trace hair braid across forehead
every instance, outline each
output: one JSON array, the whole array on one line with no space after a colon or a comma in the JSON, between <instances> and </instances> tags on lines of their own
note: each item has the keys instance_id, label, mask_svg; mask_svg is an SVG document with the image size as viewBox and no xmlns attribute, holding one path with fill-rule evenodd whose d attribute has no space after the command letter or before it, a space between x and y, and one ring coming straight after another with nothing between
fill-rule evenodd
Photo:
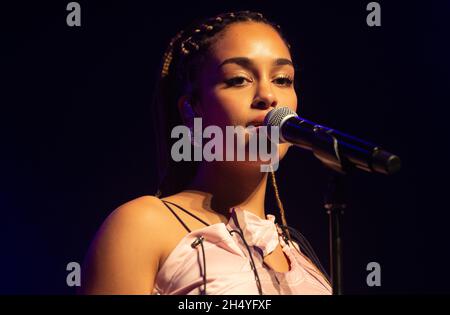
<instances>
[{"instance_id":1,"label":"hair braid across forehead","mask_svg":"<svg viewBox=\"0 0 450 315\"><path fill-rule=\"evenodd\" d=\"M173 55L177 54L180 62L193 58L199 51L207 49L213 37L227 26L233 23L248 21L261 22L272 26L281 34L279 25L274 24L265 19L265 18L260 12L242 11L234 12L224 13L205 20L191 27L184 31L181 31L170 41L168 49L164 55L161 73L161 77L166 77L169 73L171 64L173 60ZM291 46L285 41L289 48Z\"/></svg>"}]
</instances>

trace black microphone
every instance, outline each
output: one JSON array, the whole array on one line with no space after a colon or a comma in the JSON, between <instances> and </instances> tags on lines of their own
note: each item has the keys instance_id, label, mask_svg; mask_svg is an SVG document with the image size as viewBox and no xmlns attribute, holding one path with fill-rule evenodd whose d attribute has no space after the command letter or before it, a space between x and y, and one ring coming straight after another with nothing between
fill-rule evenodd
<instances>
[{"instance_id":1,"label":"black microphone","mask_svg":"<svg viewBox=\"0 0 450 315\"><path fill-rule=\"evenodd\" d=\"M373 172L390 175L394 173L400 169L401 163L399 157L380 148L379 146L324 126L319 125L300 117L293 111L287 107L282 107L271 110L264 119L264 125L268 127L274 126L279 128L279 143L290 143L313 152L316 157L332 169L341 173L346 173L349 169L354 167L369 172ZM270 127L268 129L268 136L271 137Z\"/></svg>"}]
</instances>

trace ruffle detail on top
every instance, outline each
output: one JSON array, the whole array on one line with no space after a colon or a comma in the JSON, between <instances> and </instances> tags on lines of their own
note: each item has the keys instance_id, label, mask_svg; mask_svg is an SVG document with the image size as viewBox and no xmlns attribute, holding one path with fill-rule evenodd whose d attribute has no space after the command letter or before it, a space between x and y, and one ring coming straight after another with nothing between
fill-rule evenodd
<instances>
[{"instance_id":1,"label":"ruffle detail on top","mask_svg":"<svg viewBox=\"0 0 450 315\"><path fill-rule=\"evenodd\" d=\"M279 236L275 222L275 216L268 214L267 219L263 219L253 213L238 207L231 208L231 218L235 219L230 221L230 225L240 228L245 239L248 245L258 247L262 252L264 257L266 256L275 250L276 247L279 243ZM237 223L233 221L237 219Z\"/></svg>"}]
</instances>

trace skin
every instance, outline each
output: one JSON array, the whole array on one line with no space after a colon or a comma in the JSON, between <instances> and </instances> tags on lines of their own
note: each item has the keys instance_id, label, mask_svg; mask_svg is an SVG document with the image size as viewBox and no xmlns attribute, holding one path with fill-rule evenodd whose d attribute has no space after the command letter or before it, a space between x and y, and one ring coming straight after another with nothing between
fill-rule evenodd
<instances>
[{"instance_id":1,"label":"skin","mask_svg":"<svg viewBox=\"0 0 450 315\"><path fill-rule=\"evenodd\" d=\"M203 118L203 127L214 124L221 127L253 124L263 120L268 111L278 106L287 106L296 112L297 106L297 97L293 84L289 84L289 79L293 80L295 72L291 64L274 65L274 61L278 59L292 60L289 50L277 32L270 26L261 23L241 22L229 26L219 34L220 38L212 45L210 55L200 73L200 94L195 103L188 94L182 96L179 101L180 115L185 115L182 105L186 100L190 102L197 115ZM187 232L162 203L160 199L150 196L145 196L133 200L119 207L106 219L91 245L83 271L82 284L79 294L148 294L152 292L156 274L168 256ZM264 203L268 174L260 172L259 162L206 162L201 164L195 177L187 189L164 199L178 204L210 224L227 223L229 219L228 213L231 207L239 206L265 219ZM272 269L283 272L290 270L289 263L279 244L275 251L264 257L265 263ZM203 228L203 224L181 211L173 208L191 230ZM251 61L251 66L230 62L220 66L226 59L244 57ZM279 146L281 160L288 150L287 143Z\"/></svg>"}]
</instances>

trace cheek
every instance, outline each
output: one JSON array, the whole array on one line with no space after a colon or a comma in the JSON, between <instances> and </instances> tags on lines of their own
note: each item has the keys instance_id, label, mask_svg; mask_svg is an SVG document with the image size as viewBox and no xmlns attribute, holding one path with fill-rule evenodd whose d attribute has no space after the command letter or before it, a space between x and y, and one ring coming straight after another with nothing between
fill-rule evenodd
<instances>
[{"instance_id":1,"label":"cheek","mask_svg":"<svg viewBox=\"0 0 450 315\"><path fill-rule=\"evenodd\" d=\"M287 103L288 105L289 103L288 108L296 112L297 110L298 105L297 104L298 101L296 92L293 89L292 91L287 97L288 101ZM285 106L287 105L282 105Z\"/></svg>"},{"instance_id":2,"label":"cheek","mask_svg":"<svg viewBox=\"0 0 450 315\"><path fill-rule=\"evenodd\" d=\"M236 93L226 93L225 91L212 89L211 92L206 94L202 99L202 103L203 113L202 118L206 125L229 126L234 126L244 124L246 123L247 113L250 104L245 104L245 99L240 95Z\"/></svg>"}]
</instances>

